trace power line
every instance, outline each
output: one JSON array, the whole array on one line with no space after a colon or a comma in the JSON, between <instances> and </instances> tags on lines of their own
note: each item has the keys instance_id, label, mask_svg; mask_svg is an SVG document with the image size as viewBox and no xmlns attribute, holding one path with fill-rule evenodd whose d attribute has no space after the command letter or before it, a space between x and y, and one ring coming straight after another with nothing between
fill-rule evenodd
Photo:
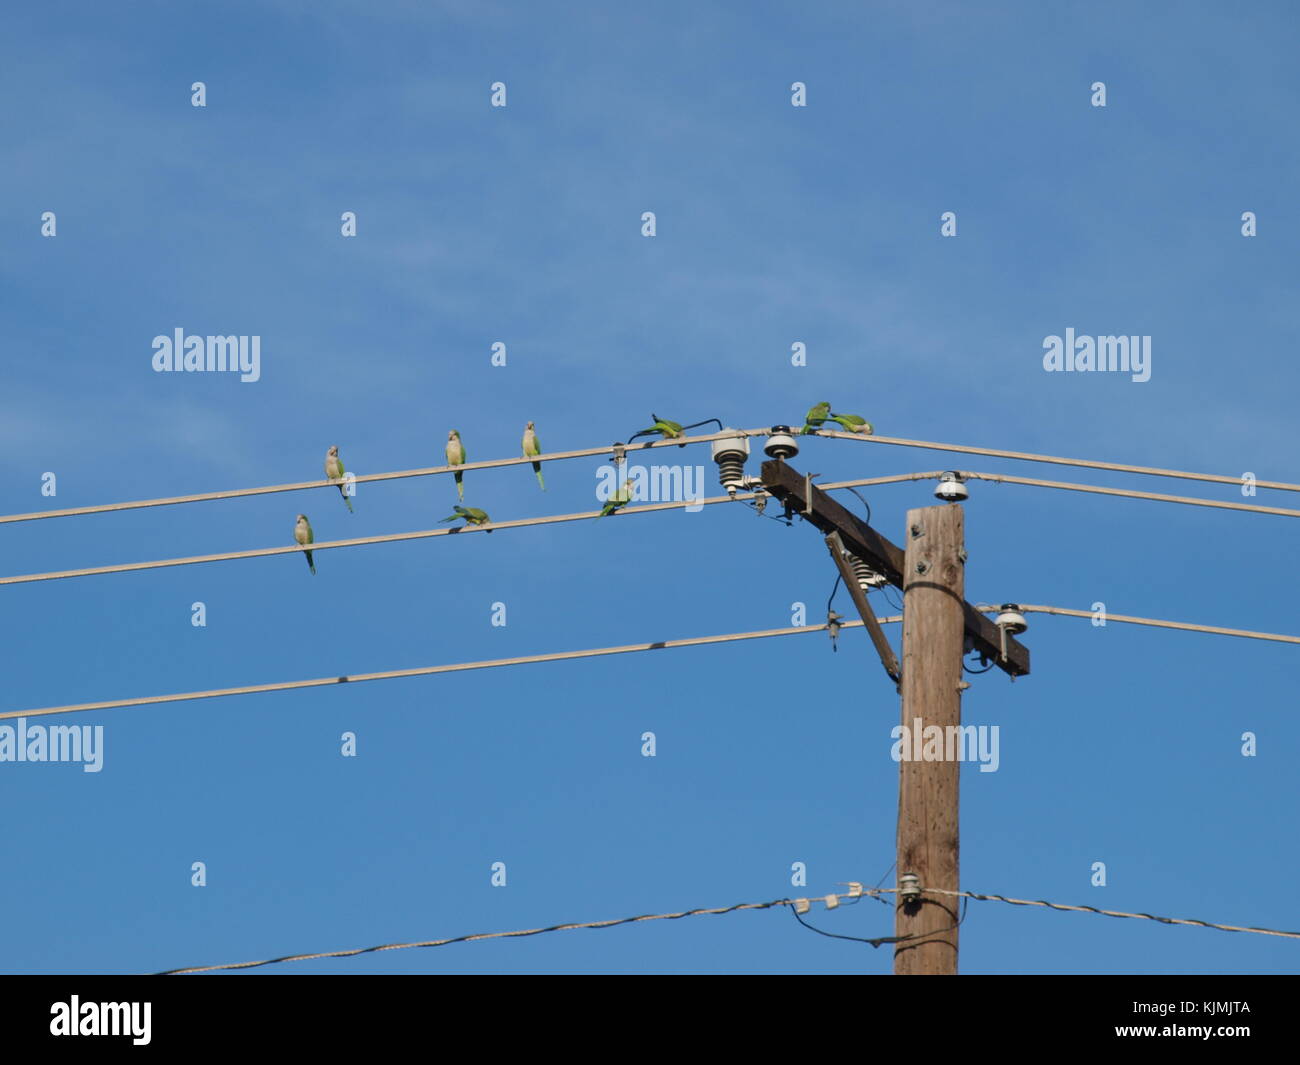
<instances>
[{"instance_id":1,"label":"power line","mask_svg":"<svg viewBox=\"0 0 1300 1065\"><path fill-rule=\"evenodd\" d=\"M59 517L78 516L145 508L339 486L343 481L318 479L311 481L88 506L49 511L0 516L0 524L30 521ZM489 469L517 465L550 462L613 454L613 444L601 447L551 453L536 456L489 460L467 463L457 466L438 466L352 476L353 483L366 483ZM656 448L712 441L721 438L767 435L768 429L729 430L724 433L655 441L632 445L623 445L627 453Z\"/></svg>"},{"instance_id":2,"label":"power line","mask_svg":"<svg viewBox=\"0 0 1300 1065\"><path fill-rule=\"evenodd\" d=\"M958 475L965 480L975 479L985 481L1047 488L1212 508L1293 517L1300 517L1300 510L1204 499L1200 498L1074 483L1022 477L1004 474L973 471L958 471ZM904 479L916 480L939 479L946 471L927 471L915 473ZM844 485L817 485L824 490L848 486Z\"/></svg>"},{"instance_id":3,"label":"power line","mask_svg":"<svg viewBox=\"0 0 1300 1065\"><path fill-rule=\"evenodd\" d=\"M671 913L651 914L603 921L561 924L523 930L473 934L437 940L389 944L356 949L285 956L257 961L182 968L165 971L152 975L175 975L250 968L288 962L355 956L366 953L393 950L444 946L457 943L503 938L519 938L560 931L609 928L632 923L660 920L673 920L702 915L720 915L746 910L761 910L807 902L809 900L778 899L767 902L740 903L725 907L696 909ZM855 891L825 898L859 898L865 893L855 884Z\"/></svg>"},{"instance_id":4,"label":"power line","mask_svg":"<svg viewBox=\"0 0 1300 1065\"><path fill-rule=\"evenodd\" d=\"M12 576L0 578L0 586L156 569L304 552L304 546L294 545L95 567ZM306 548L314 552L338 548L435 538L443 536L565 523L601 517L599 510L541 517L492 522L486 525L435 529L313 543ZM620 508L618 516L724 503L752 499L758 493L739 493L734 497L728 495L690 500L656 503ZM877 485L920 479L931 475L904 474L839 482L819 486L827 490L857 486Z\"/></svg>"},{"instance_id":5,"label":"power line","mask_svg":"<svg viewBox=\"0 0 1300 1065\"><path fill-rule=\"evenodd\" d=\"M1270 633L1208 625L1204 625L1106 613L1105 621L1243 638L1294 644L1300 644L1300 636ZM1021 613L1032 612L1082 618L1097 618L1097 612L1050 606L1016 604ZM999 611L1000 607L981 605L978 610L991 613Z\"/></svg>"},{"instance_id":6,"label":"power line","mask_svg":"<svg viewBox=\"0 0 1300 1065\"><path fill-rule=\"evenodd\" d=\"M1287 931L1251 926L1237 926L1194 919L1174 918L1141 913L1107 910L1085 905L1076 905L1012 898L991 894L933 889L925 889L924 894L952 896L983 901L996 901L1021 906L1043 907L1058 911L1081 912L1118 918L1153 920L1163 924L1201 927L1225 931L1258 934L1285 938L1300 939L1300 932Z\"/></svg>"},{"instance_id":7,"label":"power line","mask_svg":"<svg viewBox=\"0 0 1300 1065\"><path fill-rule=\"evenodd\" d=\"M0 719L113 709L316 687L440 674L510 666L601 657L629 653L780 637L826 631L829 626L824 624L750 631L491 660L487 660L218 689L2 712ZM1268 633L1120 615L1106 615L1109 621L1300 645L1300 636ZM1036 612L1083 618L1096 617L1092 612L1049 606L1017 605L1020 612ZM861 620L839 620L839 629L863 627ZM983 613L999 613L1002 607L982 604L974 608ZM878 618L883 625L902 621L902 614Z\"/></svg>"},{"instance_id":8,"label":"power line","mask_svg":"<svg viewBox=\"0 0 1300 1065\"><path fill-rule=\"evenodd\" d=\"M303 546L284 546L80 569L21 575L0 578L0 585L19 584L180 566L296 553L304 550ZM1300 518L1300 510L1294 510L1086 485L967 471L962 471L963 477L1189 505L1269 514ZM438 529L321 542L310 545L312 551L423 539L449 535L565 523L600 517L599 510L525 519L506 520L485 525ZM618 514L635 514L755 499L758 493L738 494L621 508ZM816 485L824 491L939 478L943 471L923 471L882 477L835 482Z\"/></svg>"},{"instance_id":9,"label":"power line","mask_svg":"<svg viewBox=\"0 0 1300 1065\"><path fill-rule=\"evenodd\" d=\"M841 439L1061 465L1241 486L1239 477L1176 470L918 440L851 433L821 429L811 434L831 439ZM337 486L341 481L319 480L187 495L0 516L0 524L93 514ZM352 476L354 484L489 469L535 462L553 462L613 453L612 445L546 454L534 457L517 457L468 463L456 467L440 466ZM625 445L626 452L706 442L738 436L753 437L770 435L770 427L728 431L719 433ZM1256 480L1255 487L1300 492L1300 484L1262 480Z\"/></svg>"},{"instance_id":10,"label":"power line","mask_svg":"<svg viewBox=\"0 0 1300 1065\"><path fill-rule=\"evenodd\" d=\"M327 686L339 684L422 676L528 664L601 657L629 653L778 637L823 631L828 627L823 624L689 638L490 660L460 663L219 689L51 707L0 713L0 719L111 709ZM862 621L844 621L840 628L861 627ZM895 617L881 620L896 621L902 618Z\"/></svg>"},{"instance_id":11,"label":"power line","mask_svg":"<svg viewBox=\"0 0 1300 1065\"><path fill-rule=\"evenodd\" d=\"M1300 517L1300 510L1230 502L1106 487L1019 477L1009 475L962 471L960 475L964 478L1075 491L1088 493L1230 510L1269 514L1290 517Z\"/></svg>"},{"instance_id":12,"label":"power line","mask_svg":"<svg viewBox=\"0 0 1300 1065\"><path fill-rule=\"evenodd\" d=\"M1110 471L1241 486L1243 482L1240 477L1235 477L1125 464L953 444L824 430L816 430L816 435L830 438L917 448L929 450L978 455ZM1300 484L1273 481L1255 480L1255 487L1296 492L1300 492Z\"/></svg>"},{"instance_id":13,"label":"power line","mask_svg":"<svg viewBox=\"0 0 1300 1065\"><path fill-rule=\"evenodd\" d=\"M281 963L357 956L361 954L394 950L445 946L451 944L503 938L520 938L560 931L609 928L627 924L659 920L673 920L702 915L720 915L746 910L763 910L789 906L796 917L809 911L812 903L824 902L828 910L836 908L843 900L857 901L862 898L897 893L898 888L863 888L861 884L852 883L848 892L809 898L787 898L755 903L740 903L725 907L696 909L671 913L651 914L601 921L559 924L531 929L473 934L434 940L386 944L354 949L291 955L255 961L188 967L164 971L153 975L175 975L246 969ZM1091 906L1012 898L994 894L924 888L922 895L937 895L980 901L996 901L1018 906L1041 907L1064 912L1080 912L1125 919L1143 919L1169 925L1199 927L1225 931L1300 939L1300 933L1253 926L1238 926L1195 919L1174 918L1143 913L1107 910ZM879 940L861 939L872 945L894 941L895 937L883 937ZM839 936L812 928L833 938L854 939L858 937Z\"/></svg>"}]
</instances>

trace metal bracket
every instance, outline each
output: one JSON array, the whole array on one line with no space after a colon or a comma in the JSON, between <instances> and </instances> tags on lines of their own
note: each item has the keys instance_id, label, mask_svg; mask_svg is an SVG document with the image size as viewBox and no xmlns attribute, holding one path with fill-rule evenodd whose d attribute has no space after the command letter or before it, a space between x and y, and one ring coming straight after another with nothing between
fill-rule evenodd
<instances>
[{"instance_id":1,"label":"metal bracket","mask_svg":"<svg viewBox=\"0 0 1300 1065\"><path fill-rule=\"evenodd\" d=\"M812 498L812 478L821 474L809 473L805 475L805 507L803 511L803 515L809 515L813 513Z\"/></svg>"}]
</instances>

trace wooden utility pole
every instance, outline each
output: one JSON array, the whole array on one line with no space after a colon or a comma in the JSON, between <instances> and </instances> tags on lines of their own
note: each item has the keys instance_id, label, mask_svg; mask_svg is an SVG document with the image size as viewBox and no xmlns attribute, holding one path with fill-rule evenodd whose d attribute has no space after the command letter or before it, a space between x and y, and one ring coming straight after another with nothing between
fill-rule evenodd
<instances>
[{"instance_id":1,"label":"wooden utility pole","mask_svg":"<svg viewBox=\"0 0 1300 1065\"><path fill-rule=\"evenodd\" d=\"M957 899L926 893L926 889L959 890L958 833L960 762L956 757L960 734L954 731L950 750L948 727L959 727L963 656L967 645L1013 678L1030 673L1029 650L964 600L964 512L952 504L909 510L904 550L899 548L779 458L762 464L762 486L786 507L787 514L798 514L825 534L831 553L855 600L887 672L893 677L899 669L870 609L841 557L841 549L866 563L904 593L903 648L901 689L905 748L900 765L900 794L897 846L899 896L896 911L896 937L908 937L895 945L895 974L957 974ZM940 727L940 759L925 761L925 727ZM919 898L904 897L910 883L920 884Z\"/></svg>"},{"instance_id":2,"label":"wooden utility pole","mask_svg":"<svg viewBox=\"0 0 1300 1065\"><path fill-rule=\"evenodd\" d=\"M961 691L964 632L964 515L961 506L947 505L908 510L905 548L902 683L902 735L897 842L898 877L917 876L921 889L959 890L959 811ZM957 898L927 894L914 901L899 900L896 911L895 975L956 975L958 954Z\"/></svg>"}]
</instances>

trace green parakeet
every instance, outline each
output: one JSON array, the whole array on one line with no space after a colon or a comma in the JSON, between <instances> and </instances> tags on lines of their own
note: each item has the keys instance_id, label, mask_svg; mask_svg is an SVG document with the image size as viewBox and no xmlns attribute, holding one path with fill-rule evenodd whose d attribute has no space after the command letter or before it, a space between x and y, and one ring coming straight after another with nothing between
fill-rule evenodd
<instances>
[{"instance_id":1,"label":"green parakeet","mask_svg":"<svg viewBox=\"0 0 1300 1065\"><path fill-rule=\"evenodd\" d=\"M334 445L328 449L324 467L327 477L331 480L338 481L344 478L346 470L339 454L338 446ZM354 512L353 507L344 485L340 484L339 489L344 501L350 512Z\"/></svg>"},{"instance_id":2,"label":"green parakeet","mask_svg":"<svg viewBox=\"0 0 1300 1065\"><path fill-rule=\"evenodd\" d=\"M840 424L846 431L870 435L874 432L873 425L859 416L850 414L831 414L830 418Z\"/></svg>"},{"instance_id":3,"label":"green parakeet","mask_svg":"<svg viewBox=\"0 0 1300 1065\"><path fill-rule=\"evenodd\" d=\"M454 429L449 431L446 452L447 463L451 466L458 466L464 464L466 457L465 449L458 431ZM454 474L459 501L463 502L463 472L458 470Z\"/></svg>"},{"instance_id":4,"label":"green parakeet","mask_svg":"<svg viewBox=\"0 0 1300 1065\"><path fill-rule=\"evenodd\" d=\"M455 513L447 518L441 519L439 523L451 522L462 518L469 525L481 526L490 523L490 517L486 512L478 508L466 508L458 505L453 508Z\"/></svg>"},{"instance_id":5,"label":"green parakeet","mask_svg":"<svg viewBox=\"0 0 1300 1065\"><path fill-rule=\"evenodd\" d=\"M528 456L534 456L542 454L535 430L534 422L529 421L523 434L522 443L523 455ZM545 488L540 462L533 462L532 466L540 486L544 492Z\"/></svg>"},{"instance_id":6,"label":"green parakeet","mask_svg":"<svg viewBox=\"0 0 1300 1065\"><path fill-rule=\"evenodd\" d=\"M815 429L820 428L831 414L831 404L827 402L822 402L811 408L806 415L805 424L802 430L803 435L810 433Z\"/></svg>"},{"instance_id":7,"label":"green parakeet","mask_svg":"<svg viewBox=\"0 0 1300 1065\"><path fill-rule=\"evenodd\" d=\"M307 517L303 514L298 514L294 531L295 541L300 545L308 545L314 543L314 534ZM308 550L304 552L312 575L316 574L312 551Z\"/></svg>"},{"instance_id":8,"label":"green parakeet","mask_svg":"<svg viewBox=\"0 0 1300 1065\"><path fill-rule=\"evenodd\" d=\"M656 433L665 439L674 439L683 436L683 427L678 423L665 419L661 419L652 412L651 417L654 423L650 428L639 432L637 436Z\"/></svg>"},{"instance_id":9,"label":"green parakeet","mask_svg":"<svg viewBox=\"0 0 1300 1065\"><path fill-rule=\"evenodd\" d=\"M598 516L598 520L613 513L631 501L633 493L629 481L624 479L623 486L613 493Z\"/></svg>"}]
</instances>

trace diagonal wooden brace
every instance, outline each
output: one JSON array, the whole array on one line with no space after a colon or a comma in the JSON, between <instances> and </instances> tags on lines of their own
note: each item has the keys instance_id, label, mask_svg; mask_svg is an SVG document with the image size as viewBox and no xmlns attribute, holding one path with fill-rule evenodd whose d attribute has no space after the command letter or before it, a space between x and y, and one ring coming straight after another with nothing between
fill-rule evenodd
<instances>
[{"instance_id":1,"label":"diagonal wooden brace","mask_svg":"<svg viewBox=\"0 0 1300 1065\"><path fill-rule=\"evenodd\" d=\"M824 540L870 636L886 672L896 684L901 683L901 670L896 656L883 631L880 624L845 555L843 544L837 532L833 532Z\"/></svg>"}]
</instances>

